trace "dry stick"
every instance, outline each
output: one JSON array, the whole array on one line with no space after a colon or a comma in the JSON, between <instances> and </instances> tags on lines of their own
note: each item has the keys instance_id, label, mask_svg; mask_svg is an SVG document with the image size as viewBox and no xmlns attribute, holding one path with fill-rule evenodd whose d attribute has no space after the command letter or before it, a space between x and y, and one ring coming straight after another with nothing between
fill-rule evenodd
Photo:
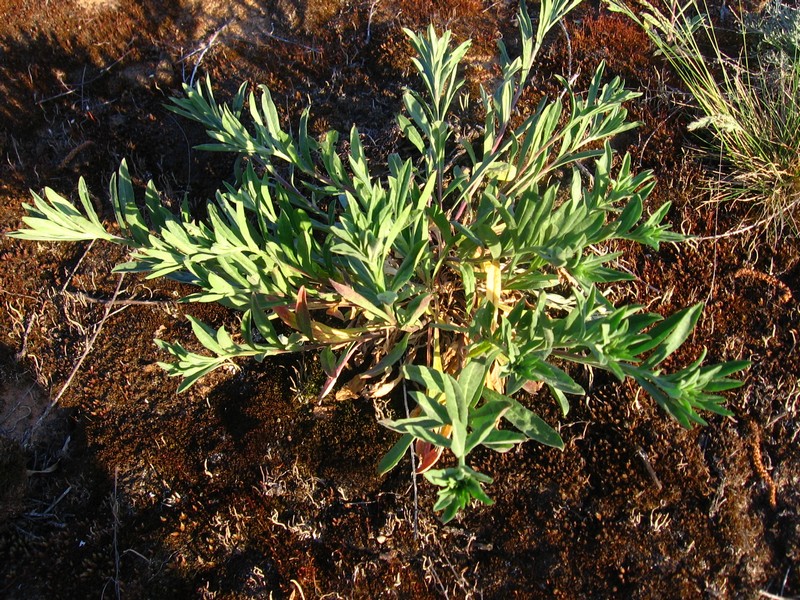
<instances>
[{"instance_id":1,"label":"dry stick","mask_svg":"<svg viewBox=\"0 0 800 600\"><path fill-rule=\"evenodd\" d=\"M112 543L114 555L115 573L114 577L106 581L101 593L101 600L105 598L105 591L111 581L114 583L115 597L120 600L121 596L121 592L119 579L120 563L120 555L118 547L118 530L120 525L119 512L119 503L117 491L118 487L118 466L115 466L114 477L114 488L111 498L111 508L113 519L113 534Z\"/></svg>"},{"instance_id":2,"label":"dry stick","mask_svg":"<svg viewBox=\"0 0 800 600\"><path fill-rule=\"evenodd\" d=\"M270 26L272 31L266 32L261 31L268 37L284 43L285 43L299 47L309 52L314 53L320 53L320 50L317 48L305 45L287 38L280 36L274 34L275 29L274 24Z\"/></svg>"},{"instance_id":3,"label":"dry stick","mask_svg":"<svg viewBox=\"0 0 800 600\"><path fill-rule=\"evenodd\" d=\"M658 124L648 136L638 152L639 156L637 170L641 169L646 149L650 142L663 126L664 127L671 118L680 112L681 108L680 106L671 111L667 117Z\"/></svg>"},{"instance_id":4,"label":"dry stick","mask_svg":"<svg viewBox=\"0 0 800 600\"><path fill-rule=\"evenodd\" d=\"M13 432L19 423L28 418L32 413L30 406L22 406L22 402L29 396L36 385L34 382L14 405L12 409L5 408L4 410L7 414L0 422L4 427L2 428ZM24 413L17 417L15 421L6 427L6 424L16 412ZM23 410L27 408L27 412Z\"/></svg>"},{"instance_id":5,"label":"dry stick","mask_svg":"<svg viewBox=\"0 0 800 600\"><path fill-rule=\"evenodd\" d=\"M18 165L19 163L20 168L24 168L24 164L21 158L17 144L16 140L13 136L9 136L11 140L13 148L15 152L17 159ZM11 160L10 156L8 154L6 155L8 164L15 170L15 167Z\"/></svg>"},{"instance_id":6,"label":"dry stick","mask_svg":"<svg viewBox=\"0 0 800 600\"><path fill-rule=\"evenodd\" d=\"M82 255L69 275L58 293L64 294L67 287L76 273L81 264L95 243L96 239L93 239L85 249Z\"/></svg>"},{"instance_id":7,"label":"dry stick","mask_svg":"<svg viewBox=\"0 0 800 600\"><path fill-rule=\"evenodd\" d=\"M291 579L290 582L292 584L296 587L299 592L301 599L301 600L305 600L305 596L303 590L301 586L295 579ZM294 591L291 596L294 597Z\"/></svg>"},{"instance_id":8,"label":"dry stick","mask_svg":"<svg viewBox=\"0 0 800 600\"><path fill-rule=\"evenodd\" d=\"M371 3L368 17L368 21L366 33L366 37L365 42L369 44L371 37L371 30L372 20L376 9L378 4L379 4L380 0L373 0Z\"/></svg>"},{"instance_id":9,"label":"dry stick","mask_svg":"<svg viewBox=\"0 0 800 600\"><path fill-rule=\"evenodd\" d=\"M663 489L663 485L657 475L653 467L645 450L639 446L637 446L637 455L641 458L648 473L651 478L656 486L658 491L660 491Z\"/></svg>"},{"instance_id":10,"label":"dry stick","mask_svg":"<svg viewBox=\"0 0 800 600\"><path fill-rule=\"evenodd\" d=\"M0 293L10 296L20 298L32 300L38 300L39 297L26 294L18 293L9 291L4 289L0 289Z\"/></svg>"},{"instance_id":11,"label":"dry stick","mask_svg":"<svg viewBox=\"0 0 800 600\"><path fill-rule=\"evenodd\" d=\"M465 579L464 574L465 570L457 571L455 566L445 551L440 540L437 539L436 542L439 547L440 555L444 560L447 566L454 576L454 582L465 592L469 592L469 582Z\"/></svg>"},{"instance_id":12,"label":"dry stick","mask_svg":"<svg viewBox=\"0 0 800 600\"><path fill-rule=\"evenodd\" d=\"M19 352L16 353L15 358L18 362L27 355L28 340L33 324L36 319L36 312L32 313L24 332L22 340L22 346ZM63 294L83 261L90 251L96 240L92 240L86 248L84 252L71 272L68 276L60 291ZM36 300L36 297L17 294L11 294ZM1 290L5 293L10 293L3 290Z\"/></svg>"},{"instance_id":13,"label":"dry stick","mask_svg":"<svg viewBox=\"0 0 800 600\"><path fill-rule=\"evenodd\" d=\"M765 217L749 225L717 235L709 236L695 236L690 239L693 241L701 241L721 239L738 235L756 229L756 230L768 224L775 219L772 217ZM785 207L783 212L789 212L797 207L800 207L800 200L795 200L786 207Z\"/></svg>"},{"instance_id":14,"label":"dry stick","mask_svg":"<svg viewBox=\"0 0 800 600\"><path fill-rule=\"evenodd\" d=\"M128 49L117 59L99 71L98 75L87 81L82 78L81 83L76 88L71 88L66 84L62 83L67 90L59 94L37 101L37 105L41 105L47 102L76 93L78 90L82 90L84 86L90 84L99 79L120 62L132 51L131 46L134 42L130 41L128 45Z\"/></svg>"},{"instance_id":15,"label":"dry stick","mask_svg":"<svg viewBox=\"0 0 800 600\"><path fill-rule=\"evenodd\" d=\"M759 596L772 600L793 600L789 597L787 597L770 593L763 590L759 590Z\"/></svg>"},{"instance_id":16,"label":"dry stick","mask_svg":"<svg viewBox=\"0 0 800 600\"><path fill-rule=\"evenodd\" d=\"M568 75L567 79L571 80L573 76L573 55L572 51L571 40L567 29L562 18L559 22L560 27L565 37L567 43L568 57Z\"/></svg>"},{"instance_id":17,"label":"dry stick","mask_svg":"<svg viewBox=\"0 0 800 600\"><path fill-rule=\"evenodd\" d=\"M713 239L713 256L711 280L709 290L706 300L706 304L709 304L714 294L715 287L716 283L718 262L718 251L717 240ZM718 207L716 207L714 217L714 228L715 234L718 230ZM712 319L712 332L714 327Z\"/></svg>"},{"instance_id":18,"label":"dry stick","mask_svg":"<svg viewBox=\"0 0 800 600\"><path fill-rule=\"evenodd\" d=\"M229 20L213 33L207 44L199 52L199 57L193 69L190 77L189 86L193 87L197 71L207 51L210 50L216 41L217 37L233 22ZM197 49L195 52L191 53L183 58L188 58L199 51Z\"/></svg>"},{"instance_id":19,"label":"dry stick","mask_svg":"<svg viewBox=\"0 0 800 600\"><path fill-rule=\"evenodd\" d=\"M449 600L449 596L447 588L443 583L437 572L434 560L429 556L424 557L429 561L430 573L435 583L438 587L440 592L442 593L445 600ZM423 561L423 568L425 568L425 564Z\"/></svg>"},{"instance_id":20,"label":"dry stick","mask_svg":"<svg viewBox=\"0 0 800 600\"><path fill-rule=\"evenodd\" d=\"M791 571L792 565L790 564L787 568L782 582L781 589L780 593L783 594L786 588L787 583L790 571Z\"/></svg>"},{"instance_id":21,"label":"dry stick","mask_svg":"<svg viewBox=\"0 0 800 600\"><path fill-rule=\"evenodd\" d=\"M21 349L16 353L15 358L17 362L21 361L27 354L28 343L30 334L34 323L38 319L36 312L32 312L28 320L28 322L23 333Z\"/></svg>"},{"instance_id":22,"label":"dry stick","mask_svg":"<svg viewBox=\"0 0 800 600\"><path fill-rule=\"evenodd\" d=\"M104 314L95 331L87 343L84 351L74 366L69 376L59 392L47 407L43 413L29 431L25 437L24 443L28 442L32 436L33 432L42 424L56 406L70 385L92 348L107 319L111 316L113 307L116 299L121 289L122 283L124 279L124 274L121 274L112 299L106 306ZM112 314L117 314L117 310ZM124 310L123 306L120 310Z\"/></svg>"},{"instance_id":23,"label":"dry stick","mask_svg":"<svg viewBox=\"0 0 800 600\"><path fill-rule=\"evenodd\" d=\"M145 300L141 300L133 298L124 299L111 298L111 299L94 296L80 291L69 291L68 293L80 300L88 303L109 304L113 303L119 306L140 305L161 306L165 306L177 304L176 300L167 299L163 300L157 300L153 299Z\"/></svg>"},{"instance_id":24,"label":"dry stick","mask_svg":"<svg viewBox=\"0 0 800 600\"><path fill-rule=\"evenodd\" d=\"M710 302L713 295L716 283L717 271L718 246L716 242L717 238L713 236L713 264L711 281L708 295L706 299L706 305ZM717 235L719 224L719 204L716 204L714 212L714 234ZM721 185L721 173L723 158L722 148L720 147L719 153L718 176L717 185ZM712 333L715 327L713 319L712 320Z\"/></svg>"},{"instance_id":25,"label":"dry stick","mask_svg":"<svg viewBox=\"0 0 800 600\"><path fill-rule=\"evenodd\" d=\"M412 443L409 447L411 457L412 475L413 500L414 506L414 518L413 527L415 540L419 538L418 525L418 517L419 513L418 500L417 472L416 465L416 458L413 440ZM410 415L406 382L404 378L403 383L403 396L405 409L407 419Z\"/></svg>"},{"instance_id":26,"label":"dry stick","mask_svg":"<svg viewBox=\"0 0 800 600\"><path fill-rule=\"evenodd\" d=\"M118 545L118 532L120 524L119 512L120 508L117 491L118 485L118 466L115 466L114 489L112 501L112 513L114 521L113 526L113 544L115 568L114 586L115 590L115 595L118 600L121 598L120 581L120 555Z\"/></svg>"},{"instance_id":27,"label":"dry stick","mask_svg":"<svg viewBox=\"0 0 800 600\"><path fill-rule=\"evenodd\" d=\"M192 149L192 145L189 141L184 129L179 121L172 115L168 115L168 118L175 123L182 135L186 143L187 149L187 174L185 187L186 193L191 189L192 179L192 157L191 153Z\"/></svg>"},{"instance_id":28,"label":"dry stick","mask_svg":"<svg viewBox=\"0 0 800 600\"><path fill-rule=\"evenodd\" d=\"M701 241L722 239L745 233L769 224L773 219L773 217L766 217L746 226L730 231L721 234L717 234L718 212L718 202L715 213L715 234L711 236L697 236L692 238L693 241ZM721 187L722 183L722 177L723 155L722 148L720 148L717 173L717 185ZM795 200L786 207L783 212L789 212L799 205L800 200Z\"/></svg>"},{"instance_id":29,"label":"dry stick","mask_svg":"<svg viewBox=\"0 0 800 600\"><path fill-rule=\"evenodd\" d=\"M27 517L41 518L49 516L50 514L55 508L67 495L72 489L71 484L60 496L51 503L45 511L41 512L32 512L26 513Z\"/></svg>"}]
</instances>

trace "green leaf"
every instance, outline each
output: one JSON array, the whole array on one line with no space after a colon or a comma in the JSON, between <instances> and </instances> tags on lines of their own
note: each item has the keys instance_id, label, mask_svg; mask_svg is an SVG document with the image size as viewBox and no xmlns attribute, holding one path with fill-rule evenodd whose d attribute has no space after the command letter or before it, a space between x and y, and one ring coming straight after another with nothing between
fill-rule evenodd
<instances>
[{"instance_id":1,"label":"green leaf","mask_svg":"<svg viewBox=\"0 0 800 600\"><path fill-rule=\"evenodd\" d=\"M84 241L100 239L127 245L128 240L111 235L105 229L93 209L83 179L79 184L79 197L88 217L83 216L72 204L49 188L44 189L47 200L32 192L34 206L22 204L28 214L22 219L29 228L7 233L8 237L27 240L54 241Z\"/></svg>"},{"instance_id":2,"label":"green leaf","mask_svg":"<svg viewBox=\"0 0 800 600\"><path fill-rule=\"evenodd\" d=\"M187 320L189 320L194 334L204 347L218 355L224 355L225 353L223 349L217 341L216 336L216 331L208 325L189 315L187 315Z\"/></svg>"},{"instance_id":3,"label":"green leaf","mask_svg":"<svg viewBox=\"0 0 800 600\"><path fill-rule=\"evenodd\" d=\"M295 309L295 316L297 328L311 341L315 340L312 327L312 319L308 307L307 294L304 286L301 286L297 294Z\"/></svg>"},{"instance_id":4,"label":"green leaf","mask_svg":"<svg viewBox=\"0 0 800 600\"><path fill-rule=\"evenodd\" d=\"M110 192L117 220L121 229L126 232L139 244L147 246L149 241L149 230L136 205L131 180L126 161L122 160L118 173L111 177Z\"/></svg>"},{"instance_id":5,"label":"green leaf","mask_svg":"<svg viewBox=\"0 0 800 600\"><path fill-rule=\"evenodd\" d=\"M465 396L459 384L454 380L448 374L444 374L445 390L445 405L452 425L450 449L456 457L461 458L467 454L466 445L469 407Z\"/></svg>"},{"instance_id":6,"label":"green leaf","mask_svg":"<svg viewBox=\"0 0 800 600\"><path fill-rule=\"evenodd\" d=\"M333 280L328 280L333 289L338 293L347 301L373 315L379 317L385 321L393 324L396 322L394 318L384 310L380 309L350 286Z\"/></svg>"},{"instance_id":7,"label":"green leaf","mask_svg":"<svg viewBox=\"0 0 800 600\"><path fill-rule=\"evenodd\" d=\"M410 302L405 312L405 317L402 326L403 331L407 331L411 328L416 326L418 321L427 310L433 298L432 294L426 294L422 295L419 295Z\"/></svg>"},{"instance_id":8,"label":"green leaf","mask_svg":"<svg viewBox=\"0 0 800 600\"><path fill-rule=\"evenodd\" d=\"M396 301L398 297L397 293L393 291L384 291L386 292L381 292L376 295L377 298L380 303L386 306L392 306Z\"/></svg>"},{"instance_id":9,"label":"green leaf","mask_svg":"<svg viewBox=\"0 0 800 600\"><path fill-rule=\"evenodd\" d=\"M553 386L549 386L550 391L557 400L562 411L563 416L567 416L569 412L570 408L569 402L565 394L559 389Z\"/></svg>"},{"instance_id":10,"label":"green leaf","mask_svg":"<svg viewBox=\"0 0 800 600\"><path fill-rule=\"evenodd\" d=\"M413 417L396 421L386 420L381 420L380 424L394 431L404 434L411 434L416 438L424 441L436 446L447 448L451 446L451 440L434 431L438 425L434 420L423 417Z\"/></svg>"},{"instance_id":11,"label":"green leaf","mask_svg":"<svg viewBox=\"0 0 800 600\"><path fill-rule=\"evenodd\" d=\"M460 465L453 468L433 470L427 471L424 475L429 482L442 488L438 493L438 499L434 507L434 511L443 511L441 519L444 524L453 519L458 512L466 507L472 498L490 506L494 502L483 490L481 484L493 482L491 478L470 468L466 465Z\"/></svg>"},{"instance_id":12,"label":"green leaf","mask_svg":"<svg viewBox=\"0 0 800 600\"><path fill-rule=\"evenodd\" d=\"M430 367L412 364L404 365L403 370L404 377L419 384L424 386L428 391L434 394L441 394L445 393L446 387L446 375Z\"/></svg>"},{"instance_id":13,"label":"green leaf","mask_svg":"<svg viewBox=\"0 0 800 600\"><path fill-rule=\"evenodd\" d=\"M494 429L482 440L481 444L494 451L503 453L513 449L516 445L527 441L530 437L518 431Z\"/></svg>"},{"instance_id":14,"label":"green leaf","mask_svg":"<svg viewBox=\"0 0 800 600\"><path fill-rule=\"evenodd\" d=\"M563 441L558 433L534 413L514 399L485 388L482 396L489 401L507 402L509 407L504 417L515 427L530 438L543 444L563 450L564 446Z\"/></svg>"},{"instance_id":15,"label":"green leaf","mask_svg":"<svg viewBox=\"0 0 800 600\"><path fill-rule=\"evenodd\" d=\"M320 354L320 361L321 367L326 375L332 377L336 375L338 361L332 349L327 345Z\"/></svg>"},{"instance_id":16,"label":"green leaf","mask_svg":"<svg viewBox=\"0 0 800 600\"><path fill-rule=\"evenodd\" d=\"M424 153L425 149L425 144L419 131L403 114L397 116L398 123L403 134L417 149L420 153Z\"/></svg>"},{"instance_id":17,"label":"green leaf","mask_svg":"<svg viewBox=\"0 0 800 600\"><path fill-rule=\"evenodd\" d=\"M392 279L391 289L395 292L399 292L402 286L411 280L423 256L428 248L428 240L422 240L413 247L403 261Z\"/></svg>"},{"instance_id":18,"label":"green leaf","mask_svg":"<svg viewBox=\"0 0 800 600\"><path fill-rule=\"evenodd\" d=\"M408 450L414 440L414 436L410 434L404 434L393 446L387 453L380 462L377 468L379 476L385 474L396 466Z\"/></svg>"},{"instance_id":19,"label":"green leaf","mask_svg":"<svg viewBox=\"0 0 800 600\"><path fill-rule=\"evenodd\" d=\"M699 303L674 314L652 328L648 333L650 341L641 343L630 350L637 355L654 348L652 354L642 363L643 367L651 369L658 365L680 347L692 332L703 310L703 304Z\"/></svg>"},{"instance_id":20,"label":"green leaf","mask_svg":"<svg viewBox=\"0 0 800 600\"><path fill-rule=\"evenodd\" d=\"M487 437L497 428L497 423L500 418L511 406L505 402L491 401L486 403L470 415L470 426L472 430L467 437L464 453L469 454L477 445L482 444Z\"/></svg>"},{"instance_id":21,"label":"green leaf","mask_svg":"<svg viewBox=\"0 0 800 600\"><path fill-rule=\"evenodd\" d=\"M475 305L476 277L474 267L469 263L461 262L459 265L459 270L461 274L466 302L466 311L469 313Z\"/></svg>"},{"instance_id":22,"label":"green leaf","mask_svg":"<svg viewBox=\"0 0 800 600\"><path fill-rule=\"evenodd\" d=\"M458 376L458 381L465 395L469 407L471 408L475 406L482 395L486 377L489 371L489 366L496 356L493 355L489 356L484 356L479 359L474 359L467 362Z\"/></svg>"},{"instance_id":23,"label":"green leaf","mask_svg":"<svg viewBox=\"0 0 800 600\"><path fill-rule=\"evenodd\" d=\"M430 395L431 391L425 392L420 392L414 391L409 394L415 401L427 418L435 420L436 424L435 426L448 425L452 423L448 412L445 406L439 402L438 397L434 398Z\"/></svg>"},{"instance_id":24,"label":"green leaf","mask_svg":"<svg viewBox=\"0 0 800 600\"><path fill-rule=\"evenodd\" d=\"M515 370L521 373L528 379L534 381L541 381L552 387L557 389L565 393L577 395L585 395L585 390L570 377L566 372L559 368L533 356L524 359Z\"/></svg>"},{"instance_id":25,"label":"green leaf","mask_svg":"<svg viewBox=\"0 0 800 600\"><path fill-rule=\"evenodd\" d=\"M363 373L362 377L373 377L380 374L393 365L403 357L407 349L410 336L407 332L401 339L375 366Z\"/></svg>"}]
</instances>

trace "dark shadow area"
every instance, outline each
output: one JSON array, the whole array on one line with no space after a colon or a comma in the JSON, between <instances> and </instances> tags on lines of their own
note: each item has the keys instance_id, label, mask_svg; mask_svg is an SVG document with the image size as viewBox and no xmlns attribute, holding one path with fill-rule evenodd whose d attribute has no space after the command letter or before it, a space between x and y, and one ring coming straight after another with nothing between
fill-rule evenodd
<instances>
[{"instance_id":1,"label":"dark shadow area","mask_svg":"<svg viewBox=\"0 0 800 600\"><path fill-rule=\"evenodd\" d=\"M6 169L26 186L38 187L44 184L70 189L79 173L89 177L92 188L100 191L123 157L128 159L136 176L144 182L152 177L168 195L209 197L230 169L230 160L192 152L191 147L205 140L201 129L163 109L170 97L181 93L181 84L211 75L218 99L229 98L243 81L268 85L290 126L308 103L314 107L310 129L318 134L332 127L345 132L356 122L373 148L382 153L395 136L393 118L400 105L401 74L391 59L378 64L376 57L386 58L386 44L390 41L395 53L407 54L406 41L395 36L400 25L375 18L366 37L370 4L360 2L354 12L323 2L230 2L193 5L145 0L129 3L75 1L71 3L49 3L38 12L30 8L15 17L0 36L0 91L5 99L0 114L4 127L0 139L0 154L8 158Z\"/></svg>"}]
</instances>

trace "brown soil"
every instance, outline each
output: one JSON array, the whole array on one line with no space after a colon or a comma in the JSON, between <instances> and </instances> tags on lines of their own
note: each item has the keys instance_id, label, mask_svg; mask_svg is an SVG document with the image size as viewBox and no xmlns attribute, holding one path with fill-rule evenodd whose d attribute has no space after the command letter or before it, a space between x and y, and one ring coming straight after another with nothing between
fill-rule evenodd
<instances>
[{"instance_id":1,"label":"brown soil","mask_svg":"<svg viewBox=\"0 0 800 600\"><path fill-rule=\"evenodd\" d=\"M154 336L192 344L186 312L220 325L236 318L219 307L174 304L185 291L168 282L124 277L115 304L109 304L120 280L109 269L125 257L115 248L82 245L23 243L0 237L0 596L7 598L380 598L475 597L500 598L746 598L800 595L799 323L800 255L795 237L774 244L735 236L652 251L630 247L624 263L640 280L616 295L666 313L703 299L708 310L678 360L689 361L707 346L710 360L752 359L745 386L729 396L734 418L711 418L708 427L685 432L633 387L596 376L586 401L575 405L560 429L567 445L563 453L529 443L506 455L479 454L477 468L493 477L494 507L475 507L446 527L431 513L436 491L420 479L416 506L408 464L380 478L374 468L394 437L376 423L376 411L398 409L357 400L316 406L308 391L314 387L314 358L242 364L240 372L218 373L183 395L158 367ZM313 131L358 125L371 141L371 156L384 156L398 141L393 119L409 74L409 50L400 29L433 23L475 40L465 74L473 86L496 77L495 39L515 40L512 3L483 0L274 0L135 0L0 0L0 230L18 228L30 187L71 193L82 174L103 208L108 178L125 156L139 184L151 178L172 198L202 202L231 174L232 158L193 151L204 132L166 112L164 104L194 72L210 74L221 97L232 94L242 80L269 85L290 123L311 99ZM555 89L553 75L579 72L578 89L600 59L645 95L629 109L644 125L618 145L660 178L653 202L674 201L670 218L677 229L709 236L740 224L738 209L704 204L700 167L685 153L687 113L675 109L675 82L653 57L643 33L589 4L574 15L547 53L525 101L533 103ZM540 398L540 412L557 423L558 408Z\"/></svg>"}]
</instances>

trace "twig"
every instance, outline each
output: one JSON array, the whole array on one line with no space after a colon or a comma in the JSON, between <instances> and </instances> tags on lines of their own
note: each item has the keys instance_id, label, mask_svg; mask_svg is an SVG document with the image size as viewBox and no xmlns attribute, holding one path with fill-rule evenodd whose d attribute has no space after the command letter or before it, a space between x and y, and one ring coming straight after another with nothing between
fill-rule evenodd
<instances>
[{"instance_id":1,"label":"twig","mask_svg":"<svg viewBox=\"0 0 800 600\"><path fill-rule=\"evenodd\" d=\"M663 486L654 469L650 462L647 454L643 448L637 446L637 454L642 460L648 473L655 484L659 492L662 490Z\"/></svg>"},{"instance_id":2,"label":"twig","mask_svg":"<svg viewBox=\"0 0 800 600\"><path fill-rule=\"evenodd\" d=\"M0 432L5 433L5 431L14 431L17 427L19 423L31 416L32 412L30 406L22 406L22 402L29 396L37 383L33 383L16 403L11 410L8 410L7 406L3 409L6 414L2 421L3 428L0 428ZM17 417L16 420L7 427L5 425L17 411L24 413ZM27 409L27 413L23 410L20 409Z\"/></svg>"},{"instance_id":3,"label":"twig","mask_svg":"<svg viewBox=\"0 0 800 600\"><path fill-rule=\"evenodd\" d=\"M299 47L307 51L315 54L320 53L319 48L312 47L281 36L275 35L274 32L274 23L271 27L271 31L265 32L266 36L281 42Z\"/></svg>"},{"instance_id":4,"label":"twig","mask_svg":"<svg viewBox=\"0 0 800 600\"><path fill-rule=\"evenodd\" d=\"M14 529L20 534L29 540L36 541L41 541L44 539L42 536L36 535L29 531L21 527L17 524L14 524Z\"/></svg>"},{"instance_id":5,"label":"twig","mask_svg":"<svg viewBox=\"0 0 800 600\"><path fill-rule=\"evenodd\" d=\"M787 568L782 582L781 589L780 593L783 594L786 588L786 586L788 579L790 571L791 571L792 565L790 564Z\"/></svg>"},{"instance_id":6,"label":"twig","mask_svg":"<svg viewBox=\"0 0 800 600\"><path fill-rule=\"evenodd\" d=\"M775 215L763 218L749 225L720 234L709 236L693 236L689 239L692 241L703 241L721 239L734 236L754 230L757 230L773 222L777 218ZM781 212L785 214L791 211L796 207L800 207L800 200L795 200L783 209Z\"/></svg>"},{"instance_id":7,"label":"twig","mask_svg":"<svg viewBox=\"0 0 800 600\"><path fill-rule=\"evenodd\" d=\"M680 106L671 112L662 120L661 120L647 137L644 142L638 150L639 159L638 162L638 167L641 168L644 155L650 142L661 129L666 126L670 119L680 112L681 108Z\"/></svg>"},{"instance_id":8,"label":"twig","mask_svg":"<svg viewBox=\"0 0 800 600\"><path fill-rule=\"evenodd\" d=\"M21 158L17 144L16 140L13 136L9 136L11 140L14 151L16 155L18 164L20 168L24 168L24 164ZM12 168L16 169L14 165L11 161L10 156L7 155L7 161Z\"/></svg>"},{"instance_id":9,"label":"twig","mask_svg":"<svg viewBox=\"0 0 800 600\"><path fill-rule=\"evenodd\" d=\"M24 444L29 441L34 431L40 427L43 422L57 405L68 388L88 355L92 349L95 342L107 319L112 315L112 309L119 294L125 274L121 274L112 299L107 305L104 314L95 331L87 343L84 351L74 366L66 381L57 395L50 403L36 422L27 433L25 437ZM117 314L117 310L113 314Z\"/></svg>"},{"instance_id":10,"label":"twig","mask_svg":"<svg viewBox=\"0 0 800 600\"><path fill-rule=\"evenodd\" d=\"M114 555L115 575L105 582L101 594L101 600L105 599L105 592L109 583L114 582L115 597L120 600L121 596L119 573L120 573L120 555L118 547L118 532L120 524L119 513L119 504L117 492L118 484L118 466L115 466L114 477L114 488L111 498L111 507L113 519L113 534L112 543Z\"/></svg>"},{"instance_id":11,"label":"twig","mask_svg":"<svg viewBox=\"0 0 800 600\"><path fill-rule=\"evenodd\" d=\"M83 261L93 246L96 240L94 238L85 249L82 255L79 259L75 266L68 276L66 280L60 290L60 293L63 294Z\"/></svg>"},{"instance_id":12,"label":"twig","mask_svg":"<svg viewBox=\"0 0 800 600\"><path fill-rule=\"evenodd\" d=\"M301 586L295 579L291 579L290 582L292 584L296 587L300 595L301 600L305 600L305 596L303 590ZM294 599L294 593L293 591L290 597Z\"/></svg>"},{"instance_id":13,"label":"twig","mask_svg":"<svg viewBox=\"0 0 800 600\"><path fill-rule=\"evenodd\" d=\"M29 317L28 322L23 333L22 340L22 344L20 349L15 356L15 360L19 362L25 357L27 353L28 343L29 337L32 330L33 323L37 320L37 316L36 312L32 312Z\"/></svg>"},{"instance_id":14,"label":"twig","mask_svg":"<svg viewBox=\"0 0 800 600\"><path fill-rule=\"evenodd\" d=\"M134 555L143 560L149 564L153 561L150 559L143 555L139 552L131 548L124 550L122 554L123 555L127 554L129 553Z\"/></svg>"},{"instance_id":15,"label":"twig","mask_svg":"<svg viewBox=\"0 0 800 600\"><path fill-rule=\"evenodd\" d=\"M32 300L37 300L40 298L31 295L12 292L4 289L0 289L0 293L15 297L27 299Z\"/></svg>"},{"instance_id":16,"label":"twig","mask_svg":"<svg viewBox=\"0 0 800 600\"><path fill-rule=\"evenodd\" d=\"M434 582L445 599L445 600L449 600L449 594L447 588L443 583L437 572L434 560L428 555L426 558L428 562L427 569L431 575ZM423 569L427 566L425 564L423 561Z\"/></svg>"},{"instance_id":17,"label":"twig","mask_svg":"<svg viewBox=\"0 0 800 600\"><path fill-rule=\"evenodd\" d=\"M90 84L99 79L127 56L131 52L132 40L128 45L128 49L117 59L99 71L98 75L87 81L82 80L76 87L72 88L65 84L64 85L68 90L62 93L37 101L37 105L41 105L47 102L61 98L75 93L80 90L86 85Z\"/></svg>"},{"instance_id":18,"label":"twig","mask_svg":"<svg viewBox=\"0 0 800 600\"><path fill-rule=\"evenodd\" d=\"M186 143L187 149L187 173L186 188L187 194L189 189L191 189L192 177L192 157L191 152L193 147L189 141L184 129L179 121L173 115L168 115L169 119L174 122L180 131Z\"/></svg>"},{"instance_id":19,"label":"twig","mask_svg":"<svg viewBox=\"0 0 800 600\"><path fill-rule=\"evenodd\" d=\"M782 596L770 593L763 590L759 590L759 596L772 600L793 600L797 597L790 597Z\"/></svg>"},{"instance_id":20,"label":"twig","mask_svg":"<svg viewBox=\"0 0 800 600\"><path fill-rule=\"evenodd\" d=\"M189 85L191 88L194 84L196 73L205 55L213 46L219 36L233 21L229 20L214 32L205 46L201 49L196 50L183 58L188 58L199 52L199 57L193 69L190 78Z\"/></svg>"},{"instance_id":21,"label":"twig","mask_svg":"<svg viewBox=\"0 0 800 600\"><path fill-rule=\"evenodd\" d=\"M121 596L120 583L120 555L118 547L118 532L120 524L119 511L119 501L117 493L118 485L118 466L115 466L114 489L112 500L113 530L113 544L115 568L114 586L115 588L115 597L119 600Z\"/></svg>"},{"instance_id":22,"label":"twig","mask_svg":"<svg viewBox=\"0 0 800 600\"><path fill-rule=\"evenodd\" d=\"M419 538L419 532L418 527L419 517L418 494L417 478L416 457L413 442L409 447L411 459L412 485L413 493L414 515L413 528L415 540ZM410 416L410 412L408 402L408 397L405 378L403 381L403 397L406 416L408 419Z\"/></svg>"},{"instance_id":23,"label":"twig","mask_svg":"<svg viewBox=\"0 0 800 600\"><path fill-rule=\"evenodd\" d=\"M68 293L80 300L90 303L105 304L109 304L113 303L119 306L142 305L156 305L156 306L177 304L175 300L140 300L133 298L129 299L105 298L95 296L79 291L69 291Z\"/></svg>"},{"instance_id":24,"label":"twig","mask_svg":"<svg viewBox=\"0 0 800 600\"><path fill-rule=\"evenodd\" d=\"M706 300L706 304L709 304L713 296L716 284L718 261L718 246L715 239L712 244L713 253L712 270L709 291ZM719 207L716 205L714 213L714 231L717 232L719 223ZM713 332L715 326L712 318L712 323L711 327Z\"/></svg>"},{"instance_id":25,"label":"twig","mask_svg":"<svg viewBox=\"0 0 800 600\"><path fill-rule=\"evenodd\" d=\"M40 518L49 516L49 515L55 508L67 495L72 489L71 484L58 498L51 503L45 511L41 512L34 512L26 513L26 516L31 517L35 517Z\"/></svg>"},{"instance_id":26,"label":"twig","mask_svg":"<svg viewBox=\"0 0 800 600\"><path fill-rule=\"evenodd\" d=\"M571 80L573 76L573 57L571 41L568 31L562 19L558 22L567 42L568 58L568 75L567 79Z\"/></svg>"},{"instance_id":27,"label":"twig","mask_svg":"<svg viewBox=\"0 0 800 600\"><path fill-rule=\"evenodd\" d=\"M369 44L371 37L371 28L372 20L377 6L381 0L372 0L369 11L365 42Z\"/></svg>"}]
</instances>

